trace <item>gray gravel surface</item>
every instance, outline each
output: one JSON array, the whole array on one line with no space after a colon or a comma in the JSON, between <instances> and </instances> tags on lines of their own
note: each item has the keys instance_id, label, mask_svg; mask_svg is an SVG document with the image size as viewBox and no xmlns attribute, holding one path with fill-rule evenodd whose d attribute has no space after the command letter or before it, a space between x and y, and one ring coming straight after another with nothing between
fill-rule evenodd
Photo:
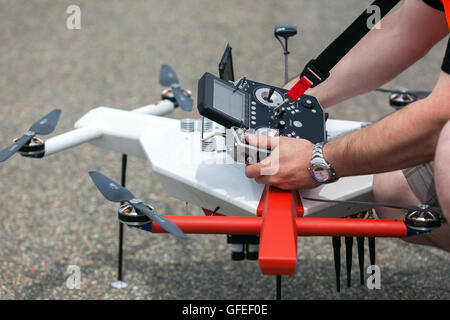
<instances>
[{"instance_id":1,"label":"gray gravel surface","mask_svg":"<svg viewBox=\"0 0 450 320\"><path fill-rule=\"evenodd\" d=\"M273 37L273 26L280 24L299 25L300 34L291 41L290 72L299 71L309 59L316 56L366 5L366 1L353 0L337 1L250 1L100 0L54 1L0 0L0 145L5 146L42 115L55 108L61 108L63 113L55 135L70 130L74 122L92 108L101 105L129 110L158 100L161 89L157 81L160 64L169 63L174 67L184 86L196 93L197 81L205 71L216 73L218 61L227 42L232 44L237 73L262 82L280 84L283 77L282 53L279 44ZM0 165L1 222L0 227L0 299L273 299L275 295L275 278L262 275L256 262L232 262L229 258L230 251L223 236L192 236L186 241L125 228L124 276L129 285L127 290L114 290L110 285L116 276L118 226L115 214L116 206L102 198L89 179L88 170L99 170L116 180L120 179L121 155L84 145L39 161L16 157ZM364 287L343 288L341 295L335 292L331 242L330 238L309 238L299 240L297 273L284 280L283 296L290 299L450 299L449 255L439 250L410 245L398 240L378 240L378 261L382 274L382 290L371 291ZM154 199L160 212L184 213L184 204L168 196L144 159L129 158L128 186L144 200ZM373 121L391 112L384 94L370 93L343 103L330 112L334 118ZM389 86L431 89L437 78L445 46L443 41L417 64L392 82ZM80 5L82 12L81 31L66 30L66 8L73 3ZM65 285L68 265L78 265L81 269L81 290L68 290ZM195 112L189 115L177 110L171 117L198 116ZM352 276L356 280L359 275L356 265ZM201 214L200 209L193 207L192 214Z\"/></svg>"}]
</instances>

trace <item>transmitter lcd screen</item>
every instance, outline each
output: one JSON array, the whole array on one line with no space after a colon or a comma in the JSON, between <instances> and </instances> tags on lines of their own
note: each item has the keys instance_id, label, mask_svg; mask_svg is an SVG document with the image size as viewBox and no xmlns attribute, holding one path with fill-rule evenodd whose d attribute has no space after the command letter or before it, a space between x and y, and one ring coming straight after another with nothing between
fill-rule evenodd
<instances>
[{"instance_id":1,"label":"transmitter lcd screen","mask_svg":"<svg viewBox=\"0 0 450 320\"><path fill-rule=\"evenodd\" d=\"M214 91L213 104L214 108L226 114L231 117L236 119L240 122L245 122L245 101L246 95L238 90L235 91L232 87L214 79Z\"/></svg>"}]
</instances>

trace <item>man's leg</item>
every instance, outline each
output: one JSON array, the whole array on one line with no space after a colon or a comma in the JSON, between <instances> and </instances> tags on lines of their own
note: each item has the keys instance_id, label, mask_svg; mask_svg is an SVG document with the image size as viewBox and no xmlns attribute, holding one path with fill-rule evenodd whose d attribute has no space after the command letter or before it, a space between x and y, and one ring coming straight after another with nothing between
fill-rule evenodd
<instances>
[{"instance_id":1,"label":"man's leg","mask_svg":"<svg viewBox=\"0 0 450 320\"><path fill-rule=\"evenodd\" d=\"M444 127L440 135L435 155L435 163L434 167L435 171L435 182L437 195L443 215L444 221L444 227L446 231L442 235L442 239L443 243L441 247L447 249L445 250L450 251L450 228L448 223L450 220L450 120Z\"/></svg>"},{"instance_id":2,"label":"man's leg","mask_svg":"<svg viewBox=\"0 0 450 320\"><path fill-rule=\"evenodd\" d=\"M378 174L374 176L374 187L373 189L375 201L380 203L404 205L417 205L421 203L409 186L407 181L402 171L397 171ZM380 207L376 207L376 212L379 218L384 219L396 219L403 220L405 217L405 210ZM409 237L404 239L405 241L417 244L428 245L433 245L429 238L429 235L418 235L420 236Z\"/></svg>"},{"instance_id":3,"label":"man's leg","mask_svg":"<svg viewBox=\"0 0 450 320\"><path fill-rule=\"evenodd\" d=\"M403 171L398 171L374 175L374 197L377 202L404 205L417 205L421 203L428 204L434 206L440 206L443 211L444 216L444 220L441 227L428 234L405 238L406 241L417 244L435 246L450 252L450 227L447 221L450 221L450 195L448 191L450 188L450 174L447 169L450 169L450 123L443 128L437 148L434 165L430 163ZM405 210L385 208L377 208L376 211L380 218L389 219L404 219Z\"/></svg>"}]
</instances>

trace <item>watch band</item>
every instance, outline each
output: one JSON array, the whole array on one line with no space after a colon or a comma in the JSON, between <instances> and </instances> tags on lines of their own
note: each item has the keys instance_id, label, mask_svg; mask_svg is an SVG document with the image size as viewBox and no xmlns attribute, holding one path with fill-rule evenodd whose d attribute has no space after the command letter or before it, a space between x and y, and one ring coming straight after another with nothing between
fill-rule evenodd
<instances>
[{"instance_id":1,"label":"watch band","mask_svg":"<svg viewBox=\"0 0 450 320\"><path fill-rule=\"evenodd\" d=\"M327 183L331 183L336 181L339 179L336 175L336 173L334 169L331 164L328 163L325 159L323 154L323 150L324 142L319 142L314 145L311 157L310 167L309 170L314 179L315 179L319 182L326 184ZM322 168L328 171L329 175L329 179L325 181L320 181L316 179L313 173L313 169L318 167Z\"/></svg>"}]
</instances>

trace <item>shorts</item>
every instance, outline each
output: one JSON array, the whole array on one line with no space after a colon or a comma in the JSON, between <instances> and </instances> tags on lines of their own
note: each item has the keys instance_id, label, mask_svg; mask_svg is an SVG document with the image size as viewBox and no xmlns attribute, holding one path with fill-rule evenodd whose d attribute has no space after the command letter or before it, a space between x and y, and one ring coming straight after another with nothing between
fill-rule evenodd
<instances>
[{"instance_id":1,"label":"shorts","mask_svg":"<svg viewBox=\"0 0 450 320\"><path fill-rule=\"evenodd\" d=\"M411 189L421 203L436 207L439 207L435 186L434 177L434 162L429 162L412 168L404 169L403 173Z\"/></svg>"}]
</instances>

